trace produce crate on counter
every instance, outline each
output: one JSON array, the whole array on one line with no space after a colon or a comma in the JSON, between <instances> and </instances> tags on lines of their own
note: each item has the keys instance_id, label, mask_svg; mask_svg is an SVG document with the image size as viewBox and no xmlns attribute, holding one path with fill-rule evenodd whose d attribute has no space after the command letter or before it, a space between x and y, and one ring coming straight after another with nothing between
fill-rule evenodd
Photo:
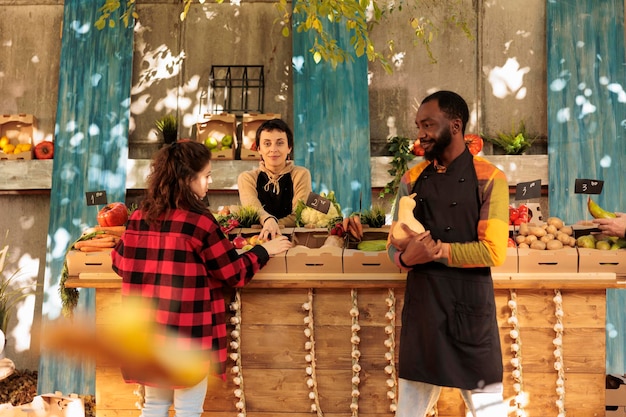
<instances>
[{"instance_id":1,"label":"produce crate on counter","mask_svg":"<svg viewBox=\"0 0 626 417\"><path fill-rule=\"evenodd\" d=\"M292 236L293 247L286 252L286 261L287 273L318 273L331 274L343 272L342 258L344 247L325 245L329 236L329 231L325 228L294 228Z\"/></svg>"},{"instance_id":2,"label":"produce crate on counter","mask_svg":"<svg viewBox=\"0 0 626 417\"><path fill-rule=\"evenodd\" d=\"M286 252L284 252L279 254L272 256L264 267L258 272L265 274L283 274L287 272L286 263ZM260 228L237 228L232 230L229 234L229 237L232 241L236 236L240 236L249 241L253 236L258 236L262 229ZM280 232L284 235L290 237L293 230L292 228L283 228ZM245 249L238 249L238 253L243 253Z\"/></svg>"},{"instance_id":3,"label":"produce crate on counter","mask_svg":"<svg viewBox=\"0 0 626 417\"><path fill-rule=\"evenodd\" d=\"M518 249L514 247L507 247L507 256L505 261L502 265L495 267L491 268L492 272L497 273L518 273Z\"/></svg>"},{"instance_id":4,"label":"produce crate on counter","mask_svg":"<svg viewBox=\"0 0 626 417\"><path fill-rule=\"evenodd\" d=\"M360 242L373 241L386 241L389 233L389 227L383 228L364 228L361 241L357 241L349 235L346 240L347 245L343 252L343 273L399 273L400 269L390 260L386 250L376 251L371 251L359 250L358 246Z\"/></svg>"},{"instance_id":5,"label":"produce crate on counter","mask_svg":"<svg viewBox=\"0 0 626 417\"><path fill-rule=\"evenodd\" d=\"M242 118L242 134L240 152L240 158L243 160L259 160L260 158L259 152L256 149L256 145L255 141L256 137L256 132L263 122L273 119L280 118L281 114L266 113L268 114L255 114L252 113L248 114L244 114Z\"/></svg>"},{"instance_id":6,"label":"produce crate on counter","mask_svg":"<svg viewBox=\"0 0 626 417\"><path fill-rule=\"evenodd\" d=\"M578 273L578 253L576 248L566 247L566 248L555 250L540 250L525 248L517 248L518 258L518 272L523 273Z\"/></svg>"},{"instance_id":7,"label":"produce crate on counter","mask_svg":"<svg viewBox=\"0 0 626 417\"><path fill-rule=\"evenodd\" d=\"M0 138L7 138L10 144L16 146L19 144L26 144L30 145L30 149L17 153L6 153L0 149L0 160L32 160L34 142L34 135L36 127L36 118L30 114L5 114L0 116Z\"/></svg>"},{"instance_id":8,"label":"produce crate on counter","mask_svg":"<svg viewBox=\"0 0 626 417\"><path fill-rule=\"evenodd\" d=\"M612 250L605 250L582 248L577 248L578 250L579 265L578 270L579 273L599 272L613 272L620 275L626 275L626 249Z\"/></svg>"},{"instance_id":9,"label":"produce crate on counter","mask_svg":"<svg viewBox=\"0 0 626 417\"><path fill-rule=\"evenodd\" d=\"M233 114L223 113L221 114L204 114L204 120L196 124L196 137L197 141L206 145L207 139L212 138L216 140L211 144L212 160L231 160L235 159L235 149L237 145L236 140L236 116ZM231 142L225 144L225 138Z\"/></svg>"},{"instance_id":10,"label":"produce crate on counter","mask_svg":"<svg viewBox=\"0 0 626 417\"><path fill-rule=\"evenodd\" d=\"M70 250L66 257L66 262L69 276L76 276L80 278L81 274L85 273L90 274L89 278L94 278L98 276L98 274L103 274L103 278L110 278L113 273L111 255L111 249L93 252L84 252L77 250Z\"/></svg>"}]
</instances>

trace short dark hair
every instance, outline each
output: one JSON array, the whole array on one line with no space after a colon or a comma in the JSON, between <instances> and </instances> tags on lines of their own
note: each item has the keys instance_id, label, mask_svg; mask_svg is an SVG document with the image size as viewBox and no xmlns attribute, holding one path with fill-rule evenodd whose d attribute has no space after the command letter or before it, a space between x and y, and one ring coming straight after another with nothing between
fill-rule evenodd
<instances>
[{"instance_id":1,"label":"short dark hair","mask_svg":"<svg viewBox=\"0 0 626 417\"><path fill-rule=\"evenodd\" d=\"M260 138L261 132L266 131L272 131L277 130L286 133L289 148L293 149L293 132L289 127L286 122L281 119L273 119L267 120L260 125L256 132L255 142L258 150L260 146Z\"/></svg>"},{"instance_id":2,"label":"short dark hair","mask_svg":"<svg viewBox=\"0 0 626 417\"><path fill-rule=\"evenodd\" d=\"M462 122L462 133L465 134L465 130L469 119L469 110L466 101L459 95L451 91L442 90L432 94L423 99L422 104L426 103L430 101L437 100L439 107L446 115L450 119L459 118Z\"/></svg>"}]
</instances>

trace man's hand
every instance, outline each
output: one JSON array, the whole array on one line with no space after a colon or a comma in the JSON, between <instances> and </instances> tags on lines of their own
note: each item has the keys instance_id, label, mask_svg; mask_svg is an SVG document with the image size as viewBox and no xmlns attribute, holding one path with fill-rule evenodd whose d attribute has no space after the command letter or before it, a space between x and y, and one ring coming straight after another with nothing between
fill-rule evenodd
<instances>
[{"instance_id":1,"label":"man's hand","mask_svg":"<svg viewBox=\"0 0 626 417\"><path fill-rule=\"evenodd\" d=\"M439 258L443 256L442 249L442 244L440 240L434 241L429 231L419 234L413 231L404 224L400 224L409 235L406 239L397 239L392 236L390 241L392 245L402 252L400 256L403 264L409 266L427 263Z\"/></svg>"},{"instance_id":2,"label":"man's hand","mask_svg":"<svg viewBox=\"0 0 626 417\"><path fill-rule=\"evenodd\" d=\"M418 233L412 230L409 226L404 223L396 223L394 227L401 227L406 233L407 237L399 239L395 237L393 233L390 230L390 235L391 237L390 242L396 249L400 251L404 251L409 242L415 237L418 236ZM430 233L428 230L424 233Z\"/></svg>"}]
</instances>

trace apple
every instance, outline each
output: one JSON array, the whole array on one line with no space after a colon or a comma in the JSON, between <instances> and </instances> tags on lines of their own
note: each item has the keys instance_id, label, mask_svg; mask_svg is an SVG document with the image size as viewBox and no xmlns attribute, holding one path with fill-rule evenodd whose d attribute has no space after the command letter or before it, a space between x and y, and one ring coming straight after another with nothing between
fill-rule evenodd
<instances>
[{"instance_id":1,"label":"apple","mask_svg":"<svg viewBox=\"0 0 626 417\"><path fill-rule=\"evenodd\" d=\"M99 225L107 227L112 226L121 226L125 225L128 220L128 210L125 204L120 202L116 202L108 204L99 211L97 217L97 221Z\"/></svg>"},{"instance_id":2,"label":"apple","mask_svg":"<svg viewBox=\"0 0 626 417\"><path fill-rule=\"evenodd\" d=\"M233 240L232 242L234 246L238 249L241 249L248 244L247 240L242 236L241 235L237 235Z\"/></svg>"},{"instance_id":3,"label":"apple","mask_svg":"<svg viewBox=\"0 0 626 417\"><path fill-rule=\"evenodd\" d=\"M218 140L211 136L204 140L204 145L211 150L215 149L218 145Z\"/></svg>"},{"instance_id":4,"label":"apple","mask_svg":"<svg viewBox=\"0 0 626 417\"><path fill-rule=\"evenodd\" d=\"M52 159L54 154L54 143L50 141L43 141L35 146L34 151L36 159Z\"/></svg>"},{"instance_id":5,"label":"apple","mask_svg":"<svg viewBox=\"0 0 626 417\"><path fill-rule=\"evenodd\" d=\"M227 147L227 148L231 148L233 144L233 136L231 135L226 135L222 138L221 142L222 148Z\"/></svg>"}]
</instances>

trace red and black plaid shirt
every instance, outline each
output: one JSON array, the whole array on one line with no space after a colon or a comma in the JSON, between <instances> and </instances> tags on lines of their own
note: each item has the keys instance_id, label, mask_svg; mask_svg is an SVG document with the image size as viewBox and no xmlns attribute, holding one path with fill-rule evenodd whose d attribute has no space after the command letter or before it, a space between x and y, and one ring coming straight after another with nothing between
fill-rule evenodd
<instances>
[{"instance_id":1,"label":"red and black plaid shirt","mask_svg":"<svg viewBox=\"0 0 626 417\"><path fill-rule=\"evenodd\" d=\"M227 337L225 303L222 291L222 286L241 287L250 281L253 276L269 259L267 251L259 245L239 256L233 245L223 233L214 217L210 213L201 214L179 209L170 212L157 223L146 224L139 209L131 215L124 234L112 253L113 270L123 278L122 297L139 295L145 299L152 300L156 309L156 321L164 329L175 332L178 346L197 346L212 351L213 360L218 360L217 367L223 378L227 356ZM127 380L131 382L149 383L149 381Z\"/></svg>"}]
</instances>

